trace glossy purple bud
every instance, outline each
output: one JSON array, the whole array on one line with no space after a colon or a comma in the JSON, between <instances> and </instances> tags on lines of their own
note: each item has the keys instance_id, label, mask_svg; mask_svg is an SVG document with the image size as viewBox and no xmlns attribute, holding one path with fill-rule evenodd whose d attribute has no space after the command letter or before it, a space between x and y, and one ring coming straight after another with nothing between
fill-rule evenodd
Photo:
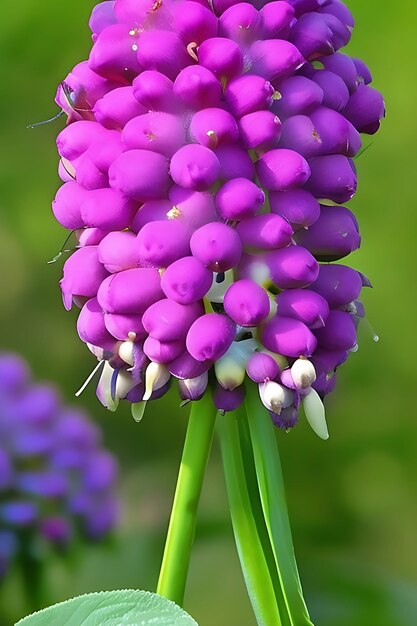
<instances>
[{"instance_id":1,"label":"glossy purple bud","mask_svg":"<svg viewBox=\"0 0 417 626\"><path fill-rule=\"evenodd\" d=\"M220 16L219 23L219 33L221 36L235 41L242 45L246 45L259 38L262 24L261 16L257 10L252 4L245 2L239 2L230 7Z\"/></svg>"},{"instance_id":2,"label":"glossy purple bud","mask_svg":"<svg viewBox=\"0 0 417 626\"><path fill-rule=\"evenodd\" d=\"M97 122L81 120L75 124L71 124L65 127L59 134L56 141L58 151L60 156L71 161L76 159L86 152L89 147L95 142L106 136L106 130Z\"/></svg>"},{"instance_id":3,"label":"glossy purple bud","mask_svg":"<svg viewBox=\"0 0 417 626\"><path fill-rule=\"evenodd\" d=\"M115 338L111 336L106 327L104 317L104 313L96 298L92 298L86 303L80 313L77 322L77 331L79 336L83 342L98 346L106 350L113 350L115 342Z\"/></svg>"},{"instance_id":4,"label":"glossy purple bud","mask_svg":"<svg viewBox=\"0 0 417 626\"><path fill-rule=\"evenodd\" d=\"M200 302L187 305L183 305L169 299L162 299L150 306L143 315L142 322L149 335L160 341L167 342L179 341L185 339L187 333L191 325L199 316L204 314L204 308Z\"/></svg>"},{"instance_id":5,"label":"glossy purple bud","mask_svg":"<svg viewBox=\"0 0 417 626\"><path fill-rule=\"evenodd\" d=\"M96 120L105 127L109 129L120 129L124 127L129 120L146 112L146 110L134 97L132 86L126 86L115 89L105 95L102 99L98 100L93 109L94 115Z\"/></svg>"},{"instance_id":6,"label":"glossy purple bud","mask_svg":"<svg viewBox=\"0 0 417 626\"><path fill-rule=\"evenodd\" d=\"M202 398L207 388L208 382L208 376L207 372L205 372L198 377L191 379L180 379L178 383L178 387L180 396L183 400L188 400L193 401L198 400Z\"/></svg>"},{"instance_id":7,"label":"glossy purple bud","mask_svg":"<svg viewBox=\"0 0 417 626\"><path fill-rule=\"evenodd\" d=\"M139 263L139 258L136 243L136 238L133 232L126 231L115 231L107 234L99 244L98 251L99 259L109 273L114 273L133 268L138 267Z\"/></svg>"},{"instance_id":8,"label":"glossy purple bud","mask_svg":"<svg viewBox=\"0 0 417 626\"><path fill-rule=\"evenodd\" d=\"M199 317L192 325L187 335L186 342L187 350L196 360L204 362L205 360L215 361L221 358L226 352L234 340L236 332L236 327L233 321L224 314L210 313Z\"/></svg>"},{"instance_id":9,"label":"glossy purple bud","mask_svg":"<svg viewBox=\"0 0 417 626\"><path fill-rule=\"evenodd\" d=\"M297 424L298 420L298 410L293 406L289 406L291 407L283 408L279 414L272 411L269 411L273 424L277 427L283 430L287 431L292 428Z\"/></svg>"},{"instance_id":10,"label":"glossy purple bud","mask_svg":"<svg viewBox=\"0 0 417 626\"><path fill-rule=\"evenodd\" d=\"M315 13L307 13L300 17L294 26L291 31L290 39L306 60L312 60L324 55L330 54L334 52L333 41L333 32L322 15Z\"/></svg>"},{"instance_id":11,"label":"glossy purple bud","mask_svg":"<svg viewBox=\"0 0 417 626\"><path fill-rule=\"evenodd\" d=\"M371 73L368 67L363 60L357 58L353 58L352 60L355 66L357 74L357 78L358 84L363 83L367 85L372 82L373 78Z\"/></svg>"},{"instance_id":12,"label":"glossy purple bud","mask_svg":"<svg viewBox=\"0 0 417 626\"><path fill-rule=\"evenodd\" d=\"M312 194L302 189L298 189L284 192L274 191L269 193L269 199L272 212L285 218L297 229L301 227L308 227L315 223L319 217L320 213L320 204Z\"/></svg>"},{"instance_id":13,"label":"glossy purple bud","mask_svg":"<svg viewBox=\"0 0 417 626\"><path fill-rule=\"evenodd\" d=\"M324 262L334 261L342 258L359 248L361 240L357 221L353 213L344 207L336 206L322 206L320 216L316 223L308 229L298 231L295 236L295 240L298 244L303 246L313 254L317 260Z\"/></svg>"},{"instance_id":14,"label":"glossy purple bud","mask_svg":"<svg viewBox=\"0 0 417 626\"><path fill-rule=\"evenodd\" d=\"M107 173L100 170L93 161L87 152L78 159L76 167L76 180L80 185L89 190L93 190L103 188L108 186L108 178Z\"/></svg>"},{"instance_id":15,"label":"glossy purple bud","mask_svg":"<svg viewBox=\"0 0 417 626\"><path fill-rule=\"evenodd\" d=\"M293 233L293 229L286 219L278 215L270 214L263 214L254 217L242 219L237 226L236 230L245 246L256 248L260 250L272 250L285 247L290 244Z\"/></svg>"},{"instance_id":16,"label":"glossy purple bud","mask_svg":"<svg viewBox=\"0 0 417 626\"><path fill-rule=\"evenodd\" d=\"M170 362L182 354L185 348L184 341L162 342L150 336L144 342L143 350L150 360L156 363L165 364Z\"/></svg>"},{"instance_id":17,"label":"glossy purple bud","mask_svg":"<svg viewBox=\"0 0 417 626\"><path fill-rule=\"evenodd\" d=\"M318 277L314 284L310 285L309 289L323 296L327 301L331 309L340 308L357 299L362 289L362 280L360 274L355 270L347 266L335 264L321 265Z\"/></svg>"},{"instance_id":18,"label":"glossy purple bud","mask_svg":"<svg viewBox=\"0 0 417 626\"><path fill-rule=\"evenodd\" d=\"M218 213L224 220L239 220L248 217L252 217L260 210L264 203L265 199L264 192L253 182L244 178L234 178L223 185L216 194L215 201Z\"/></svg>"},{"instance_id":19,"label":"glossy purple bud","mask_svg":"<svg viewBox=\"0 0 417 626\"><path fill-rule=\"evenodd\" d=\"M173 207L171 201L164 199L154 200L148 201L139 207L131 224L131 229L134 233L138 233L142 227L146 225L148 222L160 220L169 219L169 213Z\"/></svg>"},{"instance_id":20,"label":"glossy purple bud","mask_svg":"<svg viewBox=\"0 0 417 626\"><path fill-rule=\"evenodd\" d=\"M245 327L257 326L266 319L270 311L270 300L266 290L255 282L249 279L244 279L234 282L227 290L224 297L224 308L226 313L239 325Z\"/></svg>"},{"instance_id":21,"label":"glossy purple bud","mask_svg":"<svg viewBox=\"0 0 417 626\"><path fill-rule=\"evenodd\" d=\"M97 228L86 228L84 229L79 229L76 233L77 238L79 247L99 245L100 243L107 234L106 231L101 230Z\"/></svg>"},{"instance_id":22,"label":"glossy purple bud","mask_svg":"<svg viewBox=\"0 0 417 626\"><path fill-rule=\"evenodd\" d=\"M237 141L239 134L238 126L233 116L228 112L223 109L217 108L207 108L195 113L191 120L190 128L190 132L197 142L209 148L215 148L219 145L226 143L233 143Z\"/></svg>"},{"instance_id":23,"label":"glossy purple bud","mask_svg":"<svg viewBox=\"0 0 417 626\"><path fill-rule=\"evenodd\" d=\"M192 379L201 376L204 372L208 371L212 364L211 361L199 361L195 359L186 351L185 351L168 365L168 368L171 374L177 378L182 379Z\"/></svg>"},{"instance_id":24,"label":"glossy purple bud","mask_svg":"<svg viewBox=\"0 0 417 626\"><path fill-rule=\"evenodd\" d=\"M137 236L137 248L139 259L157 267L166 267L178 259L188 255L190 250L190 237L188 228L178 220L166 220L164 221L153 221L146 224L139 232Z\"/></svg>"},{"instance_id":25,"label":"glossy purple bud","mask_svg":"<svg viewBox=\"0 0 417 626\"><path fill-rule=\"evenodd\" d=\"M283 120L294 115L308 114L318 107L322 103L324 95L323 91L320 86L313 81L303 76L292 76L279 85L279 93L281 97L273 102L272 110Z\"/></svg>"},{"instance_id":26,"label":"glossy purple bud","mask_svg":"<svg viewBox=\"0 0 417 626\"><path fill-rule=\"evenodd\" d=\"M272 104L274 89L270 82L260 76L252 75L243 75L229 82L226 87L224 96L229 109L235 117L240 117L259 110L268 108Z\"/></svg>"},{"instance_id":27,"label":"glossy purple bud","mask_svg":"<svg viewBox=\"0 0 417 626\"><path fill-rule=\"evenodd\" d=\"M304 60L299 50L291 43L287 41L279 39L269 39L255 41L248 51L248 55L251 61L251 73L261 76L267 80L272 81L279 79L283 79L287 77L303 65Z\"/></svg>"},{"instance_id":28,"label":"glossy purple bud","mask_svg":"<svg viewBox=\"0 0 417 626\"><path fill-rule=\"evenodd\" d=\"M342 111L346 105L349 99L349 91L345 83L341 77L333 72L326 70L317 70L311 77L323 91L323 99L322 104L337 111Z\"/></svg>"},{"instance_id":29,"label":"glossy purple bud","mask_svg":"<svg viewBox=\"0 0 417 626\"><path fill-rule=\"evenodd\" d=\"M332 15L340 20L343 24L347 26L351 29L353 29L355 21L351 13L345 4L340 0L329 0L326 2L321 2L320 8L318 9L320 13Z\"/></svg>"},{"instance_id":30,"label":"glossy purple bud","mask_svg":"<svg viewBox=\"0 0 417 626\"><path fill-rule=\"evenodd\" d=\"M173 20L172 25L173 29L187 45L191 43L195 43L199 45L206 39L217 36L218 27L218 20L212 11L208 7L193 1L186 0L186 1L172 5Z\"/></svg>"},{"instance_id":31,"label":"glossy purple bud","mask_svg":"<svg viewBox=\"0 0 417 626\"><path fill-rule=\"evenodd\" d=\"M219 105L222 97L222 88L221 84L214 74L208 69L202 66L191 65L183 69L178 75L174 84L174 94L178 97L190 108L197 109L208 107L215 107Z\"/></svg>"},{"instance_id":32,"label":"glossy purple bud","mask_svg":"<svg viewBox=\"0 0 417 626\"><path fill-rule=\"evenodd\" d=\"M136 341L145 338L147 334L143 326L141 319L141 314L127 314L105 313L104 319L106 327L110 334L116 339L120 341L127 341L132 332L135 336Z\"/></svg>"},{"instance_id":33,"label":"glossy purple bud","mask_svg":"<svg viewBox=\"0 0 417 626\"><path fill-rule=\"evenodd\" d=\"M91 298L96 297L99 286L107 276L107 272L99 260L98 255L98 246L89 246L77 250L69 257L64 265L63 272L63 277L60 282L65 309L70 310L74 296L81 296ZM85 269L88 268L88 273Z\"/></svg>"},{"instance_id":34,"label":"glossy purple bud","mask_svg":"<svg viewBox=\"0 0 417 626\"><path fill-rule=\"evenodd\" d=\"M91 190L80 207L81 216L83 221L86 226L101 229L102 231L121 230L128 228L134 216L137 209L137 204L133 201L127 198L117 191L109 188Z\"/></svg>"},{"instance_id":35,"label":"glossy purple bud","mask_svg":"<svg viewBox=\"0 0 417 626\"><path fill-rule=\"evenodd\" d=\"M179 149L172 158L170 164L170 171L172 179L180 186L198 191L203 191L209 189L219 176L220 172L220 164L214 152L204 146L196 144L188 144Z\"/></svg>"},{"instance_id":36,"label":"glossy purple bud","mask_svg":"<svg viewBox=\"0 0 417 626\"><path fill-rule=\"evenodd\" d=\"M255 173L254 165L247 151L237 146L225 145L226 146L221 146L214 151L220 163L220 178L227 181L236 178L246 178L249 180L253 180Z\"/></svg>"},{"instance_id":37,"label":"glossy purple bud","mask_svg":"<svg viewBox=\"0 0 417 626\"><path fill-rule=\"evenodd\" d=\"M218 222L213 222L203 226L193 233L190 244L192 255L207 267L214 272L223 272L228 270L235 266L239 263L242 253L242 244L239 236L236 230L225 224Z\"/></svg>"},{"instance_id":38,"label":"glossy purple bud","mask_svg":"<svg viewBox=\"0 0 417 626\"><path fill-rule=\"evenodd\" d=\"M213 400L215 405L222 415L223 413L233 411L243 404L245 397L245 387L242 385L232 390L228 390L224 389L221 385L217 384L213 396Z\"/></svg>"},{"instance_id":39,"label":"glossy purple bud","mask_svg":"<svg viewBox=\"0 0 417 626\"><path fill-rule=\"evenodd\" d=\"M298 320L286 317L282 317L278 315L266 323L263 329L262 336L262 343L268 349L282 355L296 358L300 356L311 356L314 352L317 346L317 341L314 335L307 327L307 326Z\"/></svg>"},{"instance_id":40,"label":"glossy purple bud","mask_svg":"<svg viewBox=\"0 0 417 626\"><path fill-rule=\"evenodd\" d=\"M140 66L146 70L155 70L164 74L174 81L180 70L189 65L190 59L185 45L176 33L166 30L163 31L153 30L141 32L138 43L137 56Z\"/></svg>"},{"instance_id":41,"label":"glossy purple bud","mask_svg":"<svg viewBox=\"0 0 417 626\"><path fill-rule=\"evenodd\" d=\"M133 94L136 100L148 111L170 111L173 107L172 101L173 99L173 82L163 73L153 70L148 70L140 73L134 80L132 85L133 89Z\"/></svg>"},{"instance_id":42,"label":"glossy purple bud","mask_svg":"<svg viewBox=\"0 0 417 626\"><path fill-rule=\"evenodd\" d=\"M239 121L239 131L241 144L248 149L252 149L263 152L272 149L277 145L281 132L281 123L279 118L271 111L263 110L244 115Z\"/></svg>"},{"instance_id":43,"label":"glossy purple bud","mask_svg":"<svg viewBox=\"0 0 417 626\"><path fill-rule=\"evenodd\" d=\"M285 39L288 37L291 28L295 22L294 18L295 14L294 8L284 1L273 1L265 4L260 11L260 16L262 20L262 35L264 39Z\"/></svg>"},{"instance_id":44,"label":"glossy purple bud","mask_svg":"<svg viewBox=\"0 0 417 626\"><path fill-rule=\"evenodd\" d=\"M139 268L126 270L110 276L102 283L98 292L97 298L101 306L106 312L123 314L126 313L142 313L152 304L163 297L158 270L150 268Z\"/></svg>"},{"instance_id":45,"label":"glossy purple bud","mask_svg":"<svg viewBox=\"0 0 417 626\"><path fill-rule=\"evenodd\" d=\"M137 58L137 50L139 38L137 32L134 32L133 36L129 33L129 28L121 24L112 24L104 29L99 35L90 53L88 62L90 69L102 76L110 80L129 82L140 70Z\"/></svg>"},{"instance_id":46,"label":"glossy purple bud","mask_svg":"<svg viewBox=\"0 0 417 626\"><path fill-rule=\"evenodd\" d=\"M149 150L160 153L169 158L185 143L185 136L184 127L182 119L178 116L168 113L156 111L150 111L131 120L127 123L122 133L122 141L128 150L134 149Z\"/></svg>"},{"instance_id":47,"label":"glossy purple bud","mask_svg":"<svg viewBox=\"0 0 417 626\"><path fill-rule=\"evenodd\" d=\"M114 161L109 170L109 178L110 186L130 198L141 201L156 199L166 194L170 183L168 172L168 161L163 155L147 150L131 150L124 153Z\"/></svg>"},{"instance_id":48,"label":"glossy purple bud","mask_svg":"<svg viewBox=\"0 0 417 626\"><path fill-rule=\"evenodd\" d=\"M278 314L285 317L290 317L302 321L305 325L311 329L319 328L323 327L329 314L329 307L326 299L317 293L308 290L300 289L291 289L279 293L276 299L278 307Z\"/></svg>"},{"instance_id":49,"label":"glossy purple bud","mask_svg":"<svg viewBox=\"0 0 417 626\"><path fill-rule=\"evenodd\" d=\"M93 35L94 42L98 34L108 26L117 22L116 17L114 11L114 2L111 0L102 2L101 2L94 7L91 14L89 21L89 27Z\"/></svg>"},{"instance_id":50,"label":"glossy purple bud","mask_svg":"<svg viewBox=\"0 0 417 626\"><path fill-rule=\"evenodd\" d=\"M333 49L337 51L348 44L351 38L352 33L352 29L342 22L339 18L332 14L323 12L322 16L327 26L332 32L332 39Z\"/></svg>"},{"instance_id":51,"label":"glossy purple bud","mask_svg":"<svg viewBox=\"0 0 417 626\"><path fill-rule=\"evenodd\" d=\"M270 252L265 256L270 272L271 278L276 285L281 289L290 289L306 287L314 282L317 278L319 271L319 265L310 252L301 246L292 245L285 248Z\"/></svg>"},{"instance_id":52,"label":"glossy purple bud","mask_svg":"<svg viewBox=\"0 0 417 626\"><path fill-rule=\"evenodd\" d=\"M344 81L351 94L356 90L358 85L357 76L357 71L353 60L349 56L338 52L331 55L320 58L320 62L324 65L324 68L340 76Z\"/></svg>"},{"instance_id":53,"label":"glossy purple bud","mask_svg":"<svg viewBox=\"0 0 417 626\"><path fill-rule=\"evenodd\" d=\"M328 199L339 204L347 202L355 195L357 188L357 179L355 166L352 160L342 155L331 155L327 156L316 157L309 160L309 164L311 169L311 175L305 187L318 198Z\"/></svg>"},{"instance_id":54,"label":"glossy purple bud","mask_svg":"<svg viewBox=\"0 0 417 626\"><path fill-rule=\"evenodd\" d=\"M360 84L356 92L352 94L342 114L356 127L359 132L370 134L376 133L380 125L380 121L385 115L385 104L382 96L380 92L365 84Z\"/></svg>"},{"instance_id":55,"label":"glossy purple bud","mask_svg":"<svg viewBox=\"0 0 417 626\"><path fill-rule=\"evenodd\" d=\"M180 220L189 227L191 233L203 225L218 219L213 198L211 194L207 192L199 192L173 185L169 191L169 197L171 204L168 218L176 219Z\"/></svg>"},{"instance_id":56,"label":"glossy purple bud","mask_svg":"<svg viewBox=\"0 0 417 626\"><path fill-rule=\"evenodd\" d=\"M310 176L310 168L308 163L301 155L294 151L285 149L275 149L266 153L257 161L256 166L257 173L261 184L269 190L282 191L286 191L304 185Z\"/></svg>"},{"instance_id":57,"label":"glossy purple bud","mask_svg":"<svg viewBox=\"0 0 417 626\"><path fill-rule=\"evenodd\" d=\"M164 272L162 276L161 283L162 289L167 297L181 304L191 304L203 298L211 286L213 279L213 274L196 258L189 256L180 259L171 264Z\"/></svg>"},{"instance_id":58,"label":"glossy purple bud","mask_svg":"<svg viewBox=\"0 0 417 626\"><path fill-rule=\"evenodd\" d=\"M248 376L256 383L261 383L273 380L280 374L280 370L279 366L273 357L267 353L259 352L254 352L249 359L246 368Z\"/></svg>"},{"instance_id":59,"label":"glossy purple bud","mask_svg":"<svg viewBox=\"0 0 417 626\"><path fill-rule=\"evenodd\" d=\"M221 37L216 37L205 40L199 47L198 52L199 64L210 70L220 81L225 80L229 80L240 74L243 68L243 56L238 44L229 39Z\"/></svg>"},{"instance_id":60,"label":"glossy purple bud","mask_svg":"<svg viewBox=\"0 0 417 626\"><path fill-rule=\"evenodd\" d=\"M353 318L350 314L343 311L334 310L331 311L324 327L315 331L315 334L321 348L334 351L347 351L352 349L356 343L356 330Z\"/></svg>"},{"instance_id":61,"label":"glossy purple bud","mask_svg":"<svg viewBox=\"0 0 417 626\"><path fill-rule=\"evenodd\" d=\"M304 13L315 11L317 8L326 3L327 0L286 0L288 4L294 7L295 11L296 17L300 17Z\"/></svg>"},{"instance_id":62,"label":"glossy purple bud","mask_svg":"<svg viewBox=\"0 0 417 626\"><path fill-rule=\"evenodd\" d=\"M70 181L61 186L58 190L52 205L52 210L55 217L60 224L66 228L72 230L85 227L81 214L80 208L90 192L74 181Z\"/></svg>"}]
</instances>

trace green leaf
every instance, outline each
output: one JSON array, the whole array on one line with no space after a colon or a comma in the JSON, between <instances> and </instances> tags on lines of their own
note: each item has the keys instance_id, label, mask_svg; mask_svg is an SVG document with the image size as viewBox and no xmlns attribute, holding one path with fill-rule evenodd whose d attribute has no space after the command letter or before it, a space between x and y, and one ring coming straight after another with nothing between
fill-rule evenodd
<instances>
[{"instance_id":1,"label":"green leaf","mask_svg":"<svg viewBox=\"0 0 417 626\"><path fill-rule=\"evenodd\" d=\"M196 622L182 609L172 602L153 593L135 590L121 590L117 591L107 591L83 595L55 605L33 614L19 621L16 626L125 626L197 626Z\"/></svg>"},{"instance_id":2,"label":"green leaf","mask_svg":"<svg viewBox=\"0 0 417 626\"><path fill-rule=\"evenodd\" d=\"M247 383L246 406L247 416L252 444L260 496L265 519L289 619L290 626L312 626L304 599L295 557L285 495L284 483L275 432L272 422L268 414L260 402L256 385Z\"/></svg>"}]
</instances>

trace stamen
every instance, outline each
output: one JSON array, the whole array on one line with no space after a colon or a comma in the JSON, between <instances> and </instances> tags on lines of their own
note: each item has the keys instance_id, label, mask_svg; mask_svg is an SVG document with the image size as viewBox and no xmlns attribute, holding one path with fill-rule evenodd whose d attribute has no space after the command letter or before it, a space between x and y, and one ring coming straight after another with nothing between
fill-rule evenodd
<instances>
[{"instance_id":1,"label":"stamen","mask_svg":"<svg viewBox=\"0 0 417 626\"><path fill-rule=\"evenodd\" d=\"M76 231L78 229L73 229L69 234L65 240L60 250L54 258L46 262L48 264L52 264L56 262L62 255L64 253L74 252L73 251L77 248L69 249L65 249L66 244L67 244L71 237Z\"/></svg>"},{"instance_id":2,"label":"stamen","mask_svg":"<svg viewBox=\"0 0 417 626\"><path fill-rule=\"evenodd\" d=\"M32 129L37 127L40 126L48 124L54 121L65 114L65 110L61 110L60 112L53 117L46 120L31 124L27 125L26 128L28 129Z\"/></svg>"},{"instance_id":3,"label":"stamen","mask_svg":"<svg viewBox=\"0 0 417 626\"><path fill-rule=\"evenodd\" d=\"M196 51L198 47L198 46L197 42L192 42L187 45L187 51L190 56L197 62L198 62L198 57Z\"/></svg>"},{"instance_id":4,"label":"stamen","mask_svg":"<svg viewBox=\"0 0 417 626\"><path fill-rule=\"evenodd\" d=\"M75 397L79 397L94 377L96 373L100 370L100 368L104 367L105 362L104 360L99 362L87 378L79 390L75 393Z\"/></svg>"}]
</instances>

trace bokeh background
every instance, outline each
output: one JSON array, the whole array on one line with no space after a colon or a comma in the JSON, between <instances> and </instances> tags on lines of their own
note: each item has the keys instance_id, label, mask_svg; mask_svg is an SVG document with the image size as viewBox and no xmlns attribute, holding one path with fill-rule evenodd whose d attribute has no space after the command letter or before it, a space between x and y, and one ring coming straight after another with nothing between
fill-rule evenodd
<instances>
[{"instance_id":1,"label":"bokeh background","mask_svg":"<svg viewBox=\"0 0 417 626\"><path fill-rule=\"evenodd\" d=\"M278 433L298 561L313 619L318 626L410 626L417 623L417 452L415 311L417 304L415 281L416 260L417 88L415 57L416 4L410 0L379 3L347 0L358 22L349 51L369 63L374 75L374 84L386 97L388 115L373 144L358 161L360 188L353 204L362 228L362 248L351 257L351 264L371 277L375 289L364 291L368 318L381 338L377 345L365 326L360 330L360 349L341 370L338 388L327 404L331 439L322 443L303 422L289 435ZM55 87L75 63L86 57L90 44L87 23L93 0L4 2L0 24L0 113L1 135L0 180L0 347L21 352L29 361L38 378L55 381L65 399L83 405L104 429L106 445L119 457L122 469L120 485L124 511L121 533L112 546L87 551L68 569L55 560L48 563L49 603L92 590L132 587L155 588L187 417L174 394L153 406L139 426L133 421L127 404L111 415L97 403L92 385L78 401L73 394L94 365L94 359L75 336L75 314L63 311L58 285L63 259L52 265L45 264L60 248L66 235L51 215L50 204L58 184L54 139L64 120L30 130L26 126L57 113L53 100ZM203 494L185 607L202 626L254 626L233 543L218 448L215 444ZM26 611L17 576L11 576L0 591L0 624L7 626Z\"/></svg>"}]
</instances>

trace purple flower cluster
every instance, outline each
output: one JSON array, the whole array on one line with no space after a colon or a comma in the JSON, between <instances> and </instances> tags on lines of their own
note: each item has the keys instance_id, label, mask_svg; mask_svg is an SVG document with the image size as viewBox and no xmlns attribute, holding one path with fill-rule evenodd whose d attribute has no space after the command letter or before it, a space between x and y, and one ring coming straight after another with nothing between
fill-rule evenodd
<instances>
[{"instance_id":1,"label":"purple flower cluster","mask_svg":"<svg viewBox=\"0 0 417 626\"><path fill-rule=\"evenodd\" d=\"M18 356L2 353L0 357L0 579L6 572L13 559L41 553L48 544L62 551L78 536L90 541L102 540L113 528L117 519L118 504L114 491L117 469L116 460L100 445L100 435L96 427L80 411L63 406L55 390L48 385L32 383L25 363Z\"/></svg>"},{"instance_id":2,"label":"purple flower cluster","mask_svg":"<svg viewBox=\"0 0 417 626\"><path fill-rule=\"evenodd\" d=\"M130 399L139 418L145 402L165 393L172 377L177 378L183 400L201 398L213 370L219 384L214 396L220 410L232 410L243 400L245 373L259 384L260 397L277 425L286 429L295 424L302 399L310 424L322 436L328 436L321 399L335 386L335 372L356 346L356 325L364 310L357 298L368 279L345 265L328 263L342 259L361 245L358 224L352 212L343 206L356 193L357 179L353 158L361 151L361 133L375 134L385 111L381 94L370 86L371 76L365 64L338 51L350 41L354 20L341 0L292 0L248 3L231 0L119 0L102 2L94 8L90 21L94 43L88 60L77 65L58 88L57 102L68 115L68 126L57 136L62 184L53 203L54 215L65 228L78 231L79 247L66 263L61 284L65 307L79 306L78 334L104 365L97 393L104 404L114 410L120 398Z\"/></svg>"}]
</instances>

